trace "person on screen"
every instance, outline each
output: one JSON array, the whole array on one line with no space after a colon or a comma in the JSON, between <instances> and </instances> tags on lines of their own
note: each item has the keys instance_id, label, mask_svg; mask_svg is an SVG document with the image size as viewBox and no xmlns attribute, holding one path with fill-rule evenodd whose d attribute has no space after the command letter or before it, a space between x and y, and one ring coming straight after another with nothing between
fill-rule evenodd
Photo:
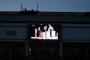
<instances>
[{"instance_id":1,"label":"person on screen","mask_svg":"<svg viewBox=\"0 0 90 60\"><path fill-rule=\"evenodd\" d=\"M38 37L40 37L41 30L39 26L38 29Z\"/></svg>"},{"instance_id":2,"label":"person on screen","mask_svg":"<svg viewBox=\"0 0 90 60\"><path fill-rule=\"evenodd\" d=\"M44 26L45 35L45 39L47 35L46 32L48 27L46 26Z\"/></svg>"},{"instance_id":3,"label":"person on screen","mask_svg":"<svg viewBox=\"0 0 90 60\"><path fill-rule=\"evenodd\" d=\"M37 29L35 27L35 37L37 37Z\"/></svg>"},{"instance_id":4,"label":"person on screen","mask_svg":"<svg viewBox=\"0 0 90 60\"><path fill-rule=\"evenodd\" d=\"M48 32L50 33L50 37L52 37L52 32L54 29L49 23L48 27L49 25Z\"/></svg>"}]
</instances>

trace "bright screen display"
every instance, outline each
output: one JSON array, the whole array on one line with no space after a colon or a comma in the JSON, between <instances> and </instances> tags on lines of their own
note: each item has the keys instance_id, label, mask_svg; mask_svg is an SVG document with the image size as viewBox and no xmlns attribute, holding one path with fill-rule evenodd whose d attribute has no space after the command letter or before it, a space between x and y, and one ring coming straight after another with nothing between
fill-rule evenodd
<instances>
[{"instance_id":1,"label":"bright screen display","mask_svg":"<svg viewBox=\"0 0 90 60\"><path fill-rule=\"evenodd\" d=\"M45 39L54 40L52 39L57 40L58 38L58 25L54 24L32 24L30 29L31 31L30 30L31 34L31 39Z\"/></svg>"}]
</instances>

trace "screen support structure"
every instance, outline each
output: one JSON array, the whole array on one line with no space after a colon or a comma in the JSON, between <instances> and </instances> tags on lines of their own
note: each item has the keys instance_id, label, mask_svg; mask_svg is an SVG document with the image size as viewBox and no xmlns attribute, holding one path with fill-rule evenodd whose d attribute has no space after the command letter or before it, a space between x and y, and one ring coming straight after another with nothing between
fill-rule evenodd
<instances>
[{"instance_id":1,"label":"screen support structure","mask_svg":"<svg viewBox=\"0 0 90 60\"><path fill-rule=\"evenodd\" d=\"M28 31L29 33L28 29L28 25L27 27L27 28L26 32L27 30L26 37L27 35L26 42L26 59L28 59L29 55L28 50L29 52L29 42L28 44L29 40L28 35L29 37L28 33L29 35Z\"/></svg>"},{"instance_id":2,"label":"screen support structure","mask_svg":"<svg viewBox=\"0 0 90 60\"><path fill-rule=\"evenodd\" d=\"M60 55L60 59L63 60L64 60L63 55L63 38L62 34L61 25L58 27L60 27L59 30L59 40L60 38L59 43Z\"/></svg>"},{"instance_id":3,"label":"screen support structure","mask_svg":"<svg viewBox=\"0 0 90 60\"><path fill-rule=\"evenodd\" d=\"M60 54L61 60L63 60L63 42L61 40L60 45Z\"/></svg>"},{"instance_id":4,"label":"screen support structure","mask_svg":"<svg viewBox=\"0 0 90 60\"><path fill-rule=\"evenodd\" d=\"M57 25L59 25L58 28L58 34L59 38L58 36L59 48L58 46L59 50L58 49L59 52L59 56L57 57L62 60L63 60L63 45L62 36L62 32L60 24ZM28 30L30 29L27 29L27 33L28 31L27 35L26 46L26 56L29 56L28 51L29 46L29 42L31 42L31 36L30 38L31 35L29 31ZM33 24L28 24L28 27L26 28L31 28L29 27ZM28 36L28 34L29 34L29 35ZM59 57L60 57L61 58L59 58Z\"/></svg>"}]
</instances>

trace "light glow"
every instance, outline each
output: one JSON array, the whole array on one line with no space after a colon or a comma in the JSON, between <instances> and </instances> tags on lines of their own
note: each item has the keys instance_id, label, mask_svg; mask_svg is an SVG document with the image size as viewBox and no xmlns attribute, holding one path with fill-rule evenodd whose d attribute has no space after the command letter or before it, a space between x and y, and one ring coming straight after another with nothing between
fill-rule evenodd
<instances>
[{"instance_id":1,"label":"light glow","mask_svg":"<svg viewBox=\"0 0 90 60\"><path fill-rule=\"evenodd\" d=\"M34 34L36 35L30 37L32 38L30 39L49 39L53 40L54 39L58 39L58 32L55 31L54 27L49 24L48 25L43 27L43 28L42 30L40 26L36 28L35 29L35 30ZM39 36L37 34L38 32ZM42 25L44 24L39 24ZM35 26L35 25L34 24L34 26ZM45 31L42 31L43 30Z\"/></svg>"}]
</instances>

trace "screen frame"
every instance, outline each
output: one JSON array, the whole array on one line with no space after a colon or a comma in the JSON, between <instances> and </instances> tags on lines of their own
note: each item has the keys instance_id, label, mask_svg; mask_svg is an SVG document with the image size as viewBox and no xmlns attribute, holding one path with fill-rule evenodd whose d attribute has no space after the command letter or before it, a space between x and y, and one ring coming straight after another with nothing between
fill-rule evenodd
<instances>
[{"instance_id":1,"label":"screen frame","mask_svg":"<svg viewBox=\"0 0 90 60\"><path fill-rule=\"evenodd\" d=\"M37 40L49 41L57 41L61 39L60 35L62 34L60 34L61 30L59 29L61 29L60 25L62 24L58 23L55 23L51 22L45 23L47 22L41 22L37 23L33 22L31 23L29 23L28 26L28 33L29 31L28 35L27 35L28 40L34 40L39 41ZM58 39L31 39L31 35L29 35L30 34L29 29L31 25L36 25L37 24L46 24L57 25L58 29Z\"/></svg>"}]
</instances>

